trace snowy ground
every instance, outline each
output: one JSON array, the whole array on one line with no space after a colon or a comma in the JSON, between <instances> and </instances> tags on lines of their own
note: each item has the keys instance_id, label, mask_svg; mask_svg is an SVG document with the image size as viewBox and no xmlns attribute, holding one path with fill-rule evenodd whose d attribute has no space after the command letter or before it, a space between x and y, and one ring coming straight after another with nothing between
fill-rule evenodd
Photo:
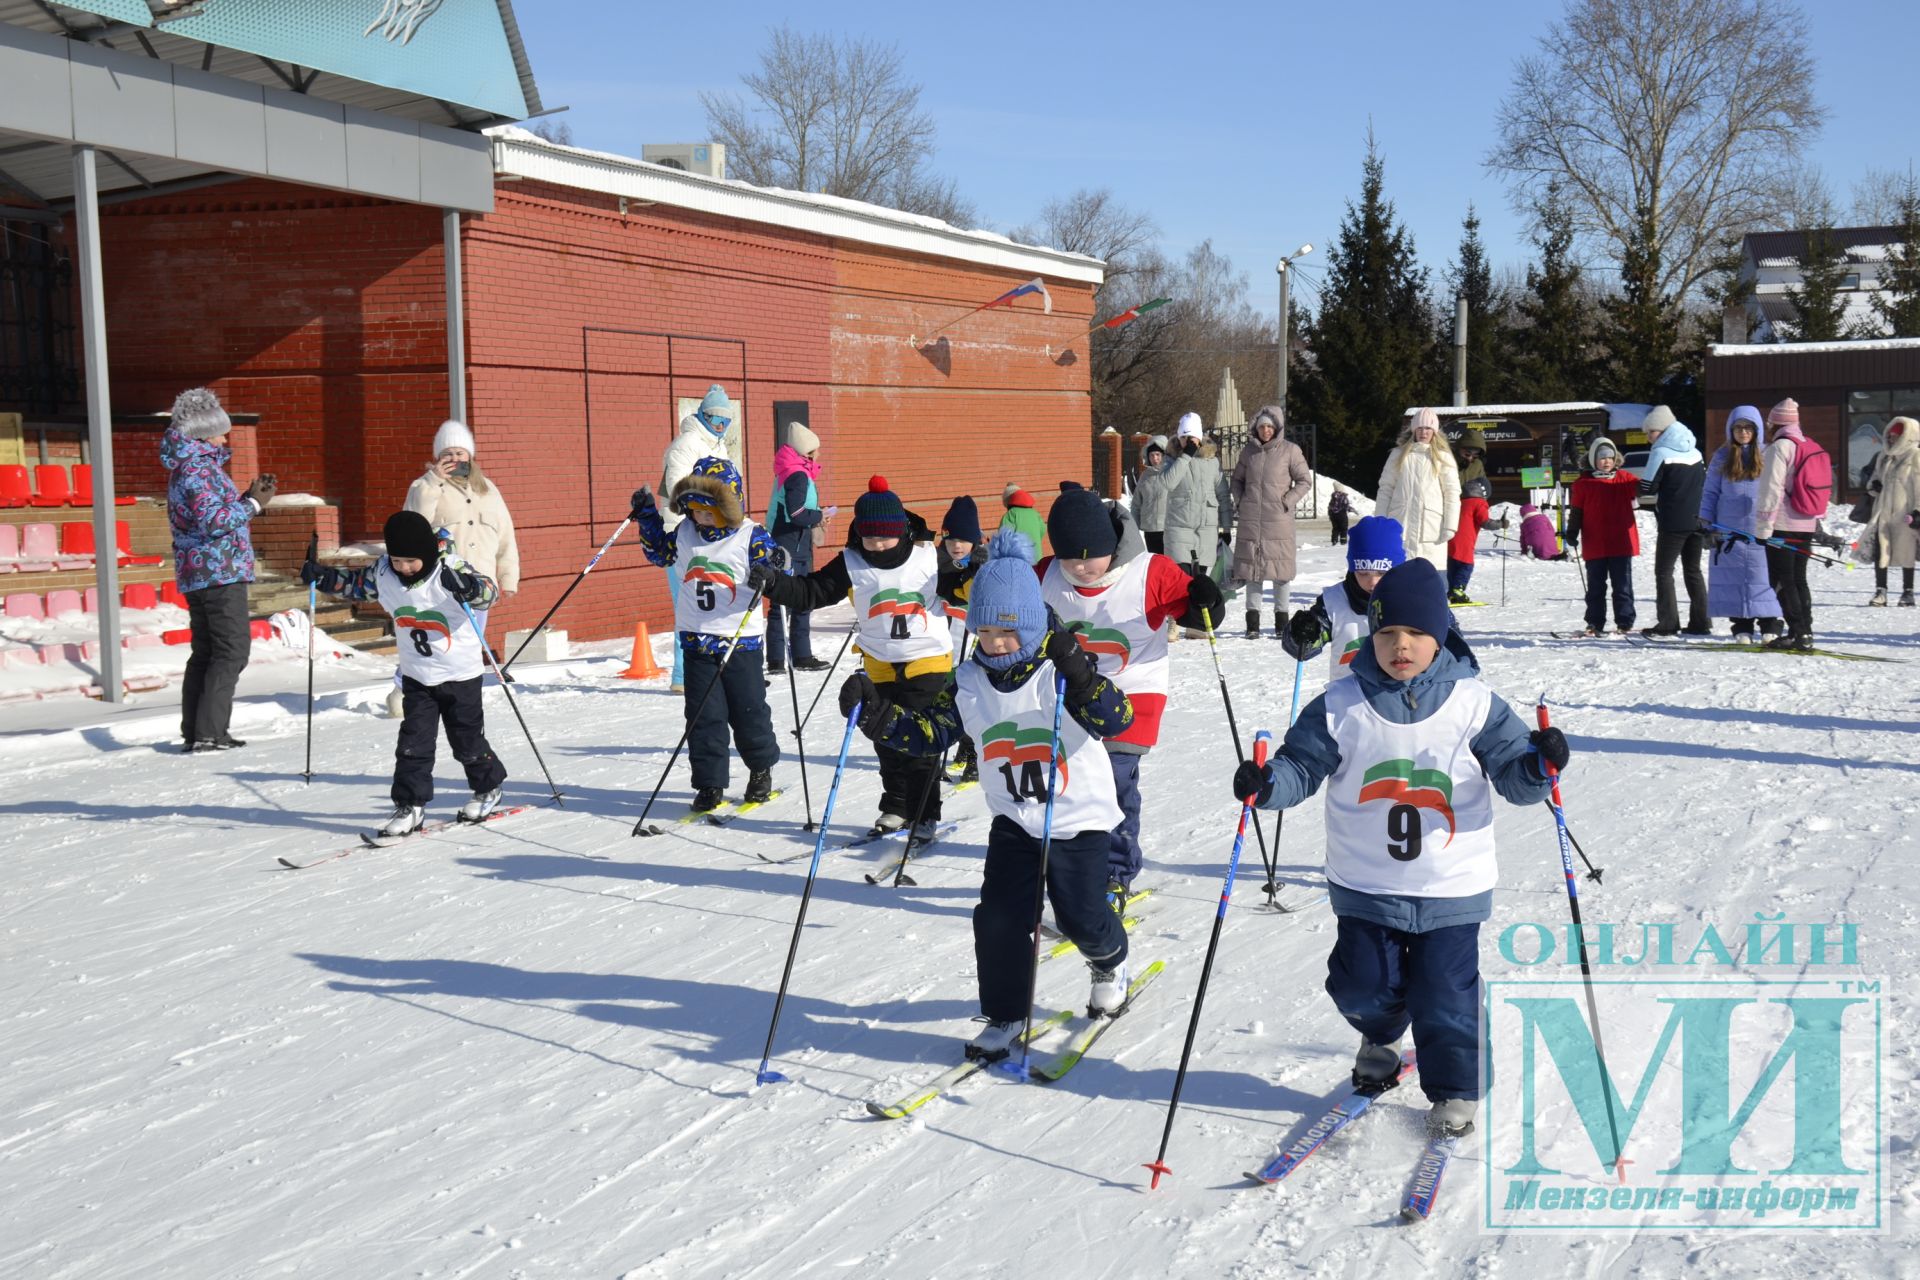
<instances>
[{"instance_id":1,"label":"snowy ground","mask_svg":"<svg viewBox=\"0 0 1920 1280\"><path fill-rule=\"evenodd\" d=\"M175 716L74 707L72 725L0 737L6 789L0 1004L7 1068L0 1100L0 1275L38 1277L612 1277L1308 1275L1634 1276L1918 1273L1913 1019L1896 985L1885 1030L1885 1234L1685 1232L1658 1225L1575 1236L1482 1233L1480 1148L1463 1149L1436 1220L1410 1229L1392 1221L1418 1132L1418 1089L1400 1090L1278 1189L1242 1190L1240 1175L1318 1114L1346 1073L1355 1040L1319 988L1333 925L1317 886L1323 825L1317 801L1288 820L1279 861L1298 915L1257 910L1258 857L1250 848L1209 994L1162 1189L1145 1189L1231 841L1230 750L1205 643L1180 643L1166 739L1144 766L1150 899L1134 948L1170 971L1087 1062L1053 1090L985 1078L896 1124L863 1111L954 1060L973 1011L969 923L987 819L977 789L950 804L960 828L898 893L863 883L872 849L825 859L774 1057L794 1084L751 1087L806 866L755 857L806 851L798 770L781 765L782 801L724 831L696 825L641 841L627 833L678 732L681 699L598 658L526 671L518 697L569 804L292 873L274 859L346 849L384 810L394 723L377 717L381 679L327 695L316 719L315 780L301 784L304 698L286 691L247 698L237 718L247 750L197 758L172 753ZM1582 894L1590 920L1669 921L1736 932L1758 912L1858 925L1861 974L1899 979L1919 966L1913 890L1920 794L1920 667L1546 639L1577 624L1575 569L1513 560L1504 606L1462 612L1489 678L1521 711L1548 689L1576 753L1565 791L1571 825L1608 877ZM1501 805L1502 894L1481 948L1489 979L1512 972L1494 942L1510 922L1565 919L1550 814ZM1868 574L1814 569L1823 644L1920 662L1920 613L1866 608ZM1284 725L1293 669L1274 640L1219 642L1242 727ZM856 746L833 826L836 837L866 825L879 787L870 749ZM520 731L495 690L488 719L520 800L543 793ZM1056 960L1043 968L1040 1001L1052 1007L1084 1000L1084 968ZM830 694L808 733L816 814L836 733ZM1296 599L1338 576L1338 551L1304 548ZM1475 594L1500 600L1500 557L1483 552ZM464 796L455 766L442 754L440 817ZM689 797L683 763L660 801L669 820ZM1668 1122L1649 1117L1634 1138L1656 1148ZM1646 1027L1613 1025L1608 1044L1626 1046ZM785 689L774 688L777 724L792 723Z\"/></svg>"}]
</instances>

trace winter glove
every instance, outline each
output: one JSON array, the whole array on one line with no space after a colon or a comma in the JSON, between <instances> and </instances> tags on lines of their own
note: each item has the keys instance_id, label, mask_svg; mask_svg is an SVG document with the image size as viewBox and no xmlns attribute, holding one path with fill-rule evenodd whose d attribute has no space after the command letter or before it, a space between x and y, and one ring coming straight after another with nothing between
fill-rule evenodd
<instances>
[{"instance_id":1,"label":"winter glove","mask_svg":"<svg viewBox=\"0 0 1920 1280\"><path fill-rule=\"evenodd\" d=\"M1325 643L1325 634L1320 620L1311 608L1298 611L1291 617L1281 638L1283 650L1297 661L1306 661L1315 655Z\"/></svg>"},{"instance_id":2,"label":"winter glove","mask_svg":"<svg viewBox=\"0 0 1920 1280\"><path fill-rule=\"evenodd\" d=\"M1231 534L1229 530L1225 529L1220 529L1218 535L1218 548L1221 552L1227 550L1231 544Z\"/></svg>"},{"instance_id":3,"label":"winter glove","mask_svg":"<svg viewBox=\"0 0 1920 1280\"><path fill-rule=\"evenodd\" d=\"M442 563L439 574L441 585L458 601L469 604L482 594L482 584L479 576L470 572L458 570L450 565Z\"/></svg>"},{"instance_id":4,"label":"winter glove","mask_svg":"<svg viewBox=\"0 0 1920 1280\"><path fill-rule=\"evenodd\" d=\"M839 705L843 717L851 714L857 705L860 709L860 716L856 724L865 735L876 740L882 735L892 717L893 709L891 701L880 693L870 677L864 671L851 674L843 684L839 696Z\"/></svg>"},{"instance_id":5,"label":"winter glove","mask_svg":"<svg viewBox=\"0 0 1920 1280\"><path fill-rule=\"evenodd\" d=\"M248 487L245 496L263 509L270 504L277 492L277 476L271 473L266 473L255 478Z\"/></svg>"},{"instance_id":6,"label":"winter glove","mask_svg":"<svg viewBox=\"0 0 1920 1280\"><path fill-rule=\"evenodd\" d=\"M630 519L637 520L642 511L657 509L654 494L648 486L642 485L632 493L630 501Z\"/></svg>"},{"instance_id":7,"label":"winter glove","mask_svg":"<svg viewBox=\"0 0 1920 1280\"><path fill-rule=\"evenodd\" d=\"M1263 804L1271 798L1273 790L1273 782L1266 766L1258 765L1249 760L1241 762L1234 774L1233 785L1235 798L1243 802L1250 796L1254 797L1256 806Z\"/></svg>"},{"instance_id":8,"label":"winter glove","mask_svg":"<svg viewBox=\"0 0 1920 1280\"><path fill-rule=\"evenodd\" d=\"M750 562L747 575L747 583L754 594L764 595L777 578L782 576L769 560Z\"/></svg>"},{"instance_id":9,"label":"winter glove","mask_svg":"<svg viewBox=\"0 0 1920 1280\"><path fill-rule=\"evenodd\" d=\"M1045 654L1065 683L1065 696L1068 706L1084 706L1093 696L1098 676L1095 660L1082 649L1073 633L1063 628L1050 632L1043 646Z\"/></svg>"},{"instance_id":10,"label":"winter glove","mask_svg":"<svg viewBox=\"0 0 1920 1280\"><path fill-rule=\"evenodd\" d=\"M1565 768L1570 758L1568 745L1562 732L1557 728L1550 727L1533 731L1528 739L1537 756L1537 763L1541 761L1552 766L1553 770L1557 772ZM1545 777L1547 772L1543 768L1538 771Z\"/></svg>"},{"instance_id":11,"label":"winter glove","mask_svg":"<svg viewBox=\"0 0 1920 1280\"><path fill-rule=\"evenodd\" d=\"M1218 585L1206 574L1195 571L1188 588L1188 610L1181 620L1183 626L1203 630L1218 626L1224 619L1224 600Z\"/></svg>"},{"instance_id":12,"label":"winter glove","mask_svg":"<svg viewBox=\"0 0 1920 1280\"><path fill-rule=\"evenodd\" d=\"M300 580L303 585L317 586L323 579L327 569L315 559L309 558L303 562L300 572Z\"/></svg>"},{"instance_id":13,"label":"winter glove","mask_svg":"<svg viewBox=\"0 0 1920 1280\"><path fill-rule=\"evenodd\" d=\"M1907 522L1910 527L1920 528L1920 510L1915 510L1907 515Z\"/></svg>"}]
</instances>

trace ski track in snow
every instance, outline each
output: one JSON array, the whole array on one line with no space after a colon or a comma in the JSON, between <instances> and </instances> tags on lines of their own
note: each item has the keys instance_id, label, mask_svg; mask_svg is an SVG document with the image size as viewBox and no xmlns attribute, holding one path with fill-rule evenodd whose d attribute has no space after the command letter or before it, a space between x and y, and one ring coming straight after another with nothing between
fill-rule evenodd
<instances>
[{"instance_id":1,"label":"ski track in snow","mask_svg":"<svg viewBox=\"0 0 1920 1280\"><path fill-rule=\"evenodd\" d=\"M1394 1214L1421 1137L1417 1076L1276 1188L1247 1188L1241 1176L1322 1110L1347 1073L1354 1039L1320 988L1334 927L1321 890L1322 807L1317 800L1288 815L1277 856L1292 916L1261 911L1259 846L1249 839L1159 1192L1145 1190L1233 834L1230 746L1205 641L1180 642L1164 739L1143 767L1151 897L1133 939L1137 966L1162 957L1169 971L1074 1073L1050 1087L984 1074L898 1123L864 1113L954 1062L974 1011L970 922L988 818L979 789L948 800L956 831L916 861L917 889L865 885L890 843L826 855L773 1055L790 1085L752 1086L807 862L768 865L755 852L806 854L802 792L791 756L777 768L783 798L725 828L673 825L690 795L682 759L654 809L667 835L627 836L681 726L681 698L590 659L528 673L515 690L568 802L289 873L274 863L347 849L383 815L395 724L373 715L378 696L328 696L315 720L314 784L301 785L304 703L242 704L250 747L210 758L166 754L171 716L1 739L9 872L0 891L7 1083L0 1115L0 1274L40 1278L324 1276L962 1276L1024 1268L1068 1277L1425 1274L1494 1278L1914 1274L1920 1116L1911 1020L1895 987L1886 1030L1887 1236L1641 1231L1481 1235L1481 1148L1462 1145L1435 1220L1405 1228ZM1490 681L1525 719L1544 689L1575 752L1565 785L1570 826L1608 879L1581 887L1589 924L1672 920L1686 938L1711 921L1732 939L1757 912L1859 924L1862 975L1898 979L1920 963L1912 882L1920 795L1920 668L1546 637L1578 620L1573 570L1514 559L1507 566L1510 605L1459 613ZM1567 918L1551 813L1498 805L1502 885L1480 949L1487 977L1509 972L1496 941L1509 923ZM1813 570L1821 644L1920 664L1913 611L1866 609L1867 574ZM1242 726L1284 732L1293 667L1275 641L1227 631L1218 642ZM492 741L513 772L509 800L538 802L545 787L499 691L488 691ZM864 829L879 793L871 747L855 743L828 843ZM813 809L818 817L839 732L829 693L808 732ZM1083 1004L1085 969L1066 957L1041 968L1041 1005ZM1295 607L1342 571L1339 550L1303 547ZM465 798L443 745L435 817ZM1482 553L1474 593L1499 600L1500 556ZM769 693L787 746L792 711L777 684ZM1325 657L1307 667L1303 703L1323 686ZM1650 556L1635 573L1649 622Z\"/></svg>"}]
</instances>

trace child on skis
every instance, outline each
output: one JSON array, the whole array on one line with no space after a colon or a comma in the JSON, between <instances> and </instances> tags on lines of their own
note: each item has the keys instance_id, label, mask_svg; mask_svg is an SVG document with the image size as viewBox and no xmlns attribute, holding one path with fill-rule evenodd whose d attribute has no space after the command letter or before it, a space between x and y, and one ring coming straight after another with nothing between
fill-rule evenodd
<instances>
[{"instance_id":1,"label":"child on skis","mask_svg":"<svg viewBox=\"0 0 1920 1280\"><path fill-rule=\"evenodd\" d=\"M1327 783L1327 879L1338 930L1325 987L1341 1014L1363 1037L1352 1072L1355 1088L1380 1093L1397 1083L1401 1037L1412 1028L1431 1133L1468 1133L1480 1099L1478 926L1489 917L1496 874L1492 796L1520 805L1538 804L1551 792L1543 760L1564 770L1569 749L1557 728L1529 732L1509 707L1479 677L1478 662L1450 625L1444 583L1429 561L1415 557L1384 574L1369 600L1370 641L1352 662L1352 679L1337 681L1309 705L1266 767L1245 763L1234 773L1234 794L1270 809L1293 808Z\"/></svg>"},{"instance_id":2,"label":"child on skis","mask_svg":"<svg viewBox=\"0 0 1920 1280\"><path fill-rule=\"evenodd\" d=\"M1456 449L1460 464L1460 505L1458 527L1448 545L1447 583L1450 604L1471 604L1467 590L1474 570L1477 539L1482 528L1490 522L1491 483L1484 464L1485 444L1483 433L1477 427L1464 430Z\"/></svg>"},{"instance_id":3,"label":"child on skis","mask_svg":"<svg viewBox=\"0 0 1920 1280\"><path fill-rule=\"evenodd\" d=\"M963 576L969 576L986 560L986 546L979 521L977 505L972 497L963 495L954 499L943 520L938 543L942 581L957 581ZM957 772L957 782L963 785L977 782L979 777L976 744L963 732L956 747L952 771ZM967 619L966 604L947 595L943 600L948 618L957 621L964 631Z\"/></svg>"},{"instance_id":4,"label":"child on skis","mask_svg":"<svg viewBox=\"0 0 1920 1280\"><path fill-rule=\"evenodd\" d=\"M1588 451L1589 473L1579 478L1572 487L1563 539L1570 549L1586 539L1581 551L1586 571L1586 635L1594 638L1604 633L1608 587L1611 583L1614 622L1619 635L1631 634L1636 616L1631 568L1640 548L1636 520L1638 481L1631 473L1620 470L1621 455L1615 443L1603 436L1594 441Z\"/></svg>"},{"instance_id":5,"label":"child on skis","mask_svg":"<svg viewBox=\"0 0 1920 1280\"><path fill-rule=\"evenodd\" d=\"M1168 622L1203 630L1223 617L1223 599L1213 579L1190 574L1168 556L1150 553L1125 507L1079 487L1060 494L1049 514L1047 527L1054 554L1036 564L1043 599L1092 658L1101 672L1126 694L1134 709L1131 726L1105 739L1106 752L1123 818L1112 830L1108 858L1109 891L1117 904L1127 896L1142 867L1139 774L1144 755L1157 743L1169 688Z\"/></svg>"},{"instance_id":6,"label":"child on skis","mask_svg":"<svg viewBox=\"0 0 1920 1280\"><path fill-rule=\"evenodd\" d=\"M1397 519L1369 515L1350 528L1348 544L1348 572L1342 580L1326 588L1310 607L1294 612L1282 635L1282 648L1299 663L1308 661L1330 643L1330 682L1346 676L1368 636L1367 603L1375 586L1387 572L1405 561L1404 533Z\"/></svg>"},{"instance_id":7,"label":"child on skis","mask_svg":"<svg viewBox=\"0 0 1920 1280\"><path fill-rule=\"evenodd\" d=\"M1045 604L1030 562L1032 547L1018 531L1002 530L990 544L988 561L972 578L968 625L977 639L973 654L958 670L956 682L924 710L905 710L891 700L892 689L861 671L849 677L840 693L843 716L860 705L859 729L884 749L932 758L965 731L979 739L991 774L984 788L992 814L981 895L972 917L983 1030L967 1045L968 1057L998 1059L1013 1049L1032 1004L1033 953L1042 847L1047 844L1046 887L1060 931L1077 945L1091 972L1088 1016L1113 1016L1126 1001L1128 938L1121 919L1105 905L1109 831L1122 820L1111 773L1102 758L1098 740L1126 731L1134 716L1127 696L1102 674ZM1056 717L1056 676L1064 685L1063 714ZM1049 767L1058 768L1049 814Z\"/></svg>"},{"instance_id":8,"label":"child on skis","mask_svg":"<svg viewBox=\"0 0 1920 1280\"><path fill-rule=\"evenodd\" d=\"M730 778L729 733L750 773L742 804L761 804L772 798L771 768L781 755L767 699L762 646L766 622L753 574L762 567L770 573L778 548L766 530L744 516L742 479L730 460L705 456L674 485L667 499L672 512L685 517L669 533L650 490L643 486L632 495L632 514L644 552L654 565L677 568L674 591L677 644L684 657L684 710L688 721L687 750L695 793L691 808L694 813L711 812L723 803Z\"/></svg>"},{"instance_id":9,"label":"child on skis","mask_svg":"<svg viewBox=\"0 0 1920 1280\"><path fill-rule=\"evenodd\" d=\"M454 553L449 535L437 533L422 514L404 509L387 518L384 533L387 553L371 566L352 570L326 567L310 559L302 565L301 581L328 595L356 601L377 600L395 621L403 709L390 794L395 809L377 833L382 837L402 837L419 829L434 793L433 772L439 728L443 721L454 757L463 765L472 797L457 813L459 821L482 822L498 807L507 773L485 737L482 690L485 656L469 610L485 611L498 599L498 588L491 579L474 571Z\"/></svg>"},{"instance_id":10,"label":"child on skis","mask_svg":"<svg viewBox=\"0 0 1920 1280\"><path fill-rule=\"evenodd\" d=\"M875 475L856 503L848 543L841 555L811 574L793 577L757 570L752 581L775 603L791 609L814 610L851 597L857 639L867 677L886 688L891 703L906 710L925 710L946 689L951 676L953 643L939 589L942 568L935 547L910 536L925 523L910 515L883 476ZM937 780L941 763L882 745L877 750L883 787L879 813L870 834L887 834L915 825L910 837L919 845L933 840L943 810Z\"/></svg>"}]
</instances>

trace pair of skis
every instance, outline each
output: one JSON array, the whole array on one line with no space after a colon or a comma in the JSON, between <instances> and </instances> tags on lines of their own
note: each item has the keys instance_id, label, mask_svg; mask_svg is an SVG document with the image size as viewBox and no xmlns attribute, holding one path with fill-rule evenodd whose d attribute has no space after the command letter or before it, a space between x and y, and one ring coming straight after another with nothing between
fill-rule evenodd
<instances>
[{"instance_id":1,"label":"pair of skis","mask_svg":"<svg viewBox=\"0 0 1920 1280\"><path fill-rule=\"evenodd\" d=\"M292 870L309 869L369 849L385 849L419 837L430 836L455 828L473 828L487 825L542 806L529 803L495 809L492 813L477 821L454 819L425 823L411 832L400 836L384 836L371 832L361 832L359 844L303 862L296 862L284 855L276 860L284 868Z\"/></svg>"},{"instance_id":2,"label":"pair of skis","mask_svg":"<svg viewBox=\"0 0 1920 1280\"><path fill-rule=\"evenodd\" d=\"M1370 1110L1380 1096L1412 1074L1416 1065L1413 1051L1402 1053L1400 1068L1392 1084L1372 1087L1355 1086L1264 1164L1246 1175L1253 1185L1267 1186L1284 1180L1353 1121ZM1423 1146L1401 1200L1400 1217L1411 1222L1425 1221L1433 1214L1445 1173L1460 1138L1452 1135L1430 1135Z\"/></svg>"},{"instance_id":3,"label":"pair of skis","mask_svg":"<svg viewBox=\"0 0 1920 1280\"><path fill-rule=\"evenodd\" d=\"M1031 1030L1015 1041L1008 1056L1002 1059L969 1059L945 1071L891 1103L867 1102L867 1111L878 1119L901 1120L936 1098L988 1069L1006 1070L1016 1055L1025 1056L1034 1042L1050 1031L1070 1026L1077 1020L1069 1009L1035 1021ZM1138 995L1164 971L1165 962L1156 960L1145 968L1129 985L1126 1001L1111 1015L1079 1020L1064 1048L1049 1058L1027 1063L1026 1078L1039 1083L1057 1082L1088 1056L1094 1046L1121 1017L1131 1010Z\"/></svg>"}]
</instances>

